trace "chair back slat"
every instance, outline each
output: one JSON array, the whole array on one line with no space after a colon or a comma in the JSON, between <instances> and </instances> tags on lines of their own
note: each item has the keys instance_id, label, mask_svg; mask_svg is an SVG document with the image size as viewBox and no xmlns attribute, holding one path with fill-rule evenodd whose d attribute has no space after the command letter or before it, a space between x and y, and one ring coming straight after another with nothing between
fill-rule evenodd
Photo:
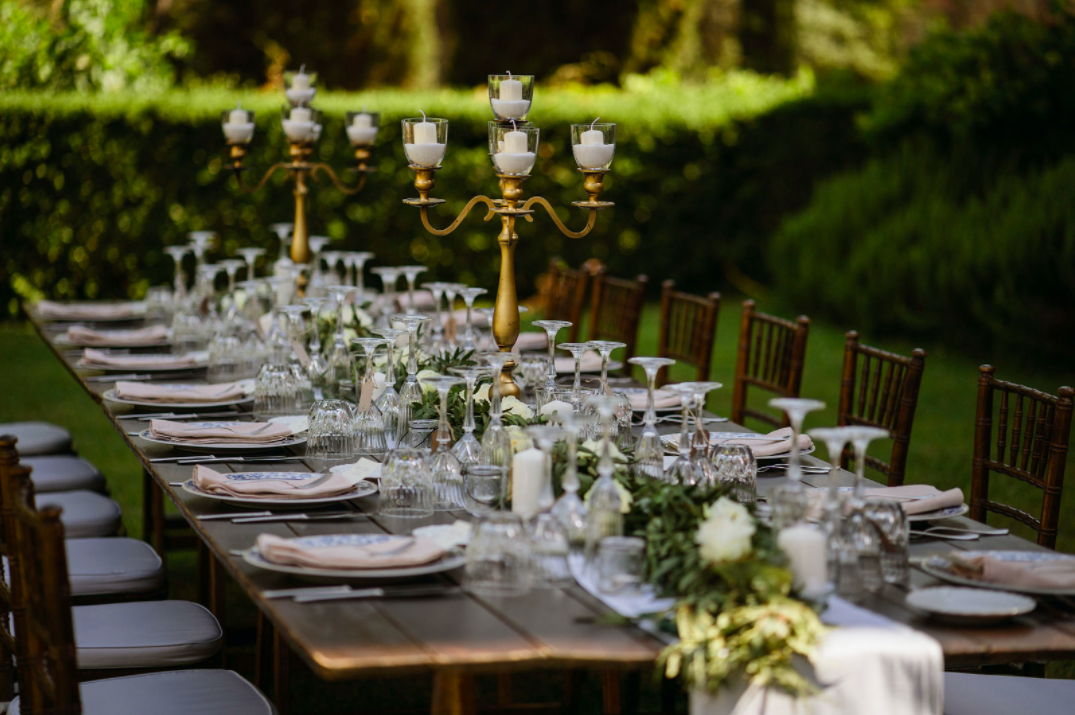
<instances>
[{"instance_id":1,"label":"chair back slat","mask_svg":"<svg viewBox=\"0 0 1075 715\"><path fill-rule=\"evenodd\" d=\"M720 293L713 292L704 297L676 291L673 279L662 282L661 316L659 330L658 356L675 359L679 363L696 368L695 381L705 381L709 379L721 299ZM669 382L668 371L665 367L658 373L656 386L661 386Z\"/></svg>"},{"instance_id":2,"label":"chair back slat","mask_svg":"<svg viewBox=\"0 0 1075 715\"><path fill-rule=\"evenodd\" d=\"M605 340L623 342L626 346L619 357L624 363L623 372L629 373L630 367L626 361L634 356L645 297L645 289L649 279L642 274L633 279L624 279L607 276L603 270L593 278L589 332L589 340Z\"/></svg>"},{"instance_id":3,"label":"chair back slat","mask_svg":"<svg viewBox=\"0 0 1075 715\"><path fill-rule=\"evenodd\" d=\"M21 609L16 607L17 580L12 577L18 566L18 555L11 547L14 542L14 521L9 500L5 498L4 491L0 487L0 553L6 562L0 580L0 701L9 701L15 696L15 660L19 652L12 625L23 620ZM17 439L10 435L0 435L0 486L15 470L26 470L20 466L16 447Z\"/></svg>"},{"instance_id":4,"label":"chair back slat","mask_svg":"<svg viewBox=\"0 0 1075 715\"><path fill-rule=\"evenodd\" d=\"M810 319L802 315L793 321L757 312L754 301L748 300L743 303L731 413L731 420L742 425L745 418L751 417L771 426L786 426L786 419L747 407L748 387L757 388L781 397L799 397Z\"/></svg>"},{"instance_id":5,"label":"chair back slat","mask_svg":"<svg viewBox=\"0 0 1075 715\"><path fill-rule=\"evenodd\" d=\"M995 379L993 366L979 367L979 375L970 506L972 518L985 522L988 513L996 513L1030 526L1037 532L1039 545L1054 549L1059 528L1061 500L1069 441L1075 390L1065 386L1052 395L1024 386ZM1041 512L1039 516L989 498L990 477L993 473L1028 484L1043 492Z\"/></svg>"},{"instance_id":6,"label":"chair back slat","mask_svg":"<svg viewBox=\"0 0 1075 715\"><path fill-rule=\"evenodd\" d=\"M922 349L915 349L909 357L860 344L858 332L851 331L846 334L844 362L837 421L839 425L873 426L888 430L892 436L892 453L887 461L871 456L867 461L867 465L885 475L889 486L903 485L910 438L915 416L926 354ZM848 448L842 456L843 465L848 466L852 463L852 452Z\"/></svg>"},{"instance_id":7,"label":"chair back slat","mask_svg":"<svg viewBox=\"0 0 1075 715\"><path fill-rule=\"evenodd\" d=\"M567 267L560 258L555 258L550 261L550 266L547 281L547 294L543 311L545 319L570 321L573 326L568 329L566 337L561 337L561 342L577 342L591 277L602 269L600 262L589 261L578 269Z\"/></svg>"}]
</instances>

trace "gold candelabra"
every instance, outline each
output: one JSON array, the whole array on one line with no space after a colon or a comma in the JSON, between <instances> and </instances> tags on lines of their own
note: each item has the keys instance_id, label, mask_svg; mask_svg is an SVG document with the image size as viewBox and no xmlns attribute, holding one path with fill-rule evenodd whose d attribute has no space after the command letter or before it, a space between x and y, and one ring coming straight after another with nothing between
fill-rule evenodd
<instances>
[{"instance_id":1,"label":"gold candelabra","mask_svg":"<svg viewBox=\"0 0 1075 715\"><path fill-rule=\"evenodd\" d=\"M583 188L588 198L571 204L588 212L586 224L580 231L572 231L560 220L550 202L539 195L524 200L522 185L532 169L537 150L538 130L524 120L532 98L533 76L489 76L490 100L496 120L489 124L490 153L496 168L502 198L496 199L481 195L472 198L446 228L439 229L430 224L429 209L446 202L431 196L447 136L447 119L405 119L403 129L405 150L415 175L414 185L420 196L404 200L405 204L419 208L423 225L432 235L443 236L453 233L476 205L487 205L486 222L496 215L501 219L501 229L497 239L502 254L493 324L493 336L501 352L511 351L519 336L520 322L516 286L514 256L519 237L515 225L520 217L532 223L536 205L543 207L558 229L569 238L585 237L595 227L597 211L614 206L612 202L600 201L604 175L608 172L615 146L615 124L572 125L572 144L575 158L584 177ZM502 395L518 396L520 390L512 378L514 363L508 362L500 377ZM433 138L433 127L422 133L421 126L431 124L436 128L440 148L428 141Z\"/></svg>"}]
</instances>

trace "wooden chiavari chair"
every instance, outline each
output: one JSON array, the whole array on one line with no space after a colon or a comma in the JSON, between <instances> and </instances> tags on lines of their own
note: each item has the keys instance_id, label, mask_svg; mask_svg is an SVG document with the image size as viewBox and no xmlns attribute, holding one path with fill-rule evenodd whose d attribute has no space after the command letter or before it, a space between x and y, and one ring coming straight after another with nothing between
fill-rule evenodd
<instances>
[{"instance_id":1,"label":"wooden chiavari chair","mask_svg":"<svg viewBox=\"0 0 1075 715\"><path fill-rule=\"evenodd\" d=\"M13 512L4 486L16 470L20 476L28 477L30 470L19 466L19 457L15 448L16 438L11 435L1 435L0 440L0 554L6 563L0 582L0 701L10 701L15 695L15 656L24 656L18 651L12 625L23 618L22 610L16 608L18 580L13 577L18 567L18 559L14 544L15 537Z\"/></svg>"},{"instance_id":2,"label":"wooden chiavari chair","mask_svg":"<svg viewBox=\"0 0 1075 715\"><path fill-rule=\"evenodd\" d=\"M658 356L676 359L678 363L690 365L696 368L695 381L709 381L712 356L721 301L721 294L713 291L704 297L676 291L673 279L662 282L661 314L659 332ZM656 385L660 387L669 381L667 368L658 372Z\"/></svg>"},{"instance_id":3,"label":"wooden chiavari chair","mask_svg":"<svg viewBox=\"0 0 1075 715\"><path fill-rule=\"evenodd\" d=\"M550 262L550 267L547 280L547 296L544 307L544 318L552 320L564 320L573 323L565 338L561 338L561 342L577 342L587 294L591 278L603 270L599 261L589 261L577 270L564 265L560 259L553 258Z\"/></svg>"},{"instance_id":4,"label":"wooden chiavari chair","mask_svg":"<svg viewBox=\"0 0 1075 715\"><path fill-rule=\"evenodd\" d=\"M648 278L642 274L633 279L624 279L607 276L603 272L594 277L589 328L589 340L605 340L621 342L627 345L617 357L624 362L623 372L629 375L630 369L627 360L634 356L639 327L641 320Z\"/></svg>"},{"instance_id":5,"label":"wooden chiavari chair","mask_svg":"<svg viewBox=\"0 0 1075 715\"><path fill-rule=\"evenodd\" d=\"M787 426L786 418L778 418L767 413L748 407L748 387L758 388L782 397L799 397L810 321L805 315L791 321L757 312L753 300L743 302L737 362L732 399L731 421L744 425L744 418L751 417L773 427Z\"/></svg>"},{"instance_id":6,"label":"wooden chiavari chair","mask_svg":"<svg viewBox=\"0 0 1075 715\"><path fill-rule=\"evenodd\" d=\"M909 442L917 404L926 354L922 349L914 349L910 358L860 344L858 332L851 331L846 334L845 353L838 412L838 425L860 425L877 427L889 430L893 439L892 451L888 463L871 455L866 458L867 465L886 475L888 486L898 486L904 483ZM842 457L843 467L848 468L852 461L852 452L846 449Z\"/></svg>"},{"instance_id":7,"label":"wooden chiavari chair","mask_svg":"<svg viewBox=\"0 0 1075 715\"><path fill-rule=\"evenodd\" d=\"M984 523L989 512L997 513L1029 526L1037 532L1039 544L1051 549L1055 547L1059 524L1062 490L1069 441L1075 390L1066 386L1060 388L1055 396L1024 386L995 379L993 366L980 366L976 415L970 507L970 517ZM1003 475L1029 484L1044 492L1040 518L1019 509L989 498L990 473ZM995 423L995 452L992 446Z\"/></svg>"}]
</instances>

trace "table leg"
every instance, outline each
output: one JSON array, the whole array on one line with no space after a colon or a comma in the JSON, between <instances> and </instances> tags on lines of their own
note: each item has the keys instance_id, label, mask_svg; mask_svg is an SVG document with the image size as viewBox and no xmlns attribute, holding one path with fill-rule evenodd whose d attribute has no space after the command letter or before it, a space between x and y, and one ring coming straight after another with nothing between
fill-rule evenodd
<instances>
[{"instance_id":1,"label":"table leg","mask_svg":"<svg viewBox=\"0 0 1075 715\"><path fill-rule=\"evenodd\" d=\"M431 706L431 715L474 715L475 711L474 682L472 676L462 674L457 672L437 671L434 676L432 705Z\"/></svg>"},{"instance_id":2,"label":"table leg","mask_svg":"<svg viewBox=\"0 0 1075 715\"><path fill-rule=\"evenodd\" d=\"M143 540L150 544L163 560L166 554L164 535L164 514L163 495L148 470L143 470Z\"/></svg>"},{"instance_id":3,"label":"table leg","mask_svg":"<svg viewBox=\"0 0 1075 715\"><path fill-rule=\"evenodd\" d=\"M274 627L273 632L273 699L279 715L290 715L290 647Z\"/></svg>"},{"instance_id":4,"label":"table leg","mask_svg":"<svg viewBox=\"0 0 1075 715\"><path fill-rule=\"evenodd\" d=\"M619 671L605 671L600 672L602 688L602 711L603 715L620 715L621 711L620 684Z\"/></svg>"}]
</instances>

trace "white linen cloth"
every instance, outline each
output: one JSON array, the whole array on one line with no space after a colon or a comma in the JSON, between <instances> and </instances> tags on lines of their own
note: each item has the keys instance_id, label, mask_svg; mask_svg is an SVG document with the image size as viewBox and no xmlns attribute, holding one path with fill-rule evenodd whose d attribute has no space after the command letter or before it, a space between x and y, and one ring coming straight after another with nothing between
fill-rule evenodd
<instances>
[{"instance_id":1,"label":"white linen cloth","mask_svg":"<svg viewBox=\"0 0 1075 715\"><path fill-rule=\"evenodd\" d=\"M182 444L197 444L201 445L216 444L269 444L286 440L294 434L292 427L282 423L236 422L217 422L194 424L153 418L150 423L150 433L153 438Z\"/></svg>"},{"instance_id":2,"label":"white linen cloth","mask_svg":"<svg viewBox=\"0 0 1075 715\"><path fill-rule=\"evenodd\" d=\"M101 346L135 346L159 343L168 338L168 328L162 324L143 328L124 330L97 330L81 325L75 325L68 328L66 338L69 343L84 345Z\"/></svg>"},{"instance_id":3,"label":"white linen cloth","mask_svg":"<svg viewBox=\"0 0 1075 715\"><path fill-rule=\"evenodd\" d=\"M964 503L964 495L960 488L954 488L943 492L931 485L925 484L911 484L895 487L885 487L864 490L864 496L869 497L875 497L899 501L905 513L909 515L923 514L950 507L959 506Z\"/></svg>"},{"instance_id":4,"label":"white linen cloth","mask_svg":"<svg viewBox=\"0 0 1075 715\"><path fill-rule=\"evenodd\" d=\"M94 302L76 302L66 303L43 300L35 304L35 309L40 318L59 320L103 320L139 317L145 313L145 302L100 303Z\"/></svg>"}]
</instances>

